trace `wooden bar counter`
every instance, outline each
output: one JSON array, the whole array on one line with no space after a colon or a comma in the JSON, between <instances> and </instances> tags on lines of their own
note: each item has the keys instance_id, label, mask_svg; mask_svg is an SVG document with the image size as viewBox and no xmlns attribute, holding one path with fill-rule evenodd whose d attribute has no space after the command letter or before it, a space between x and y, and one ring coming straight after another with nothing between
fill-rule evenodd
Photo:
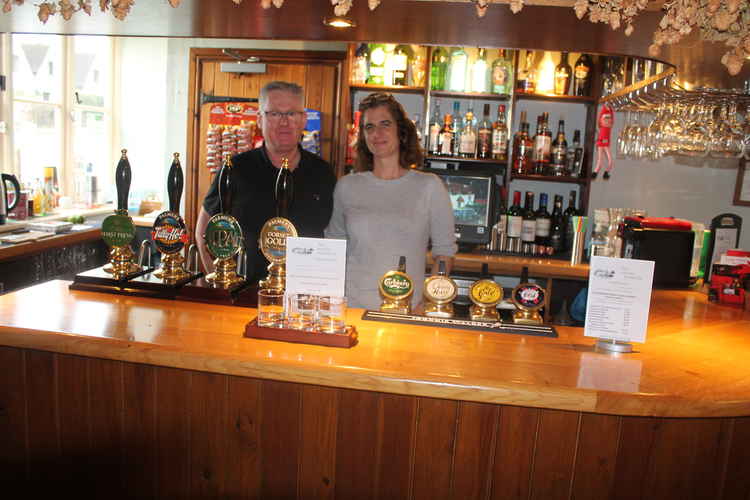
<instances>
[{"instance_id":1,"label":"wooden bar counter","mask_svg":"<svg viewBox=\"0 0 750 500\"><path fill-rule=\"evenodd\" d=\"M359 344L350 350L243 338L244 325L255 316L256 310L71 291L58 280L0 297L0 479L29 493L76 493L79 498L512 498L553 499L562 498L747 499L750 480L750 312L707 303L705 295L689 291L656 291L653 298L647 342L627 356L596 353L580 328L558 327L558 339L360 321L362 310L350 310L349 320L359 330Z\"/></svg>"}]
</instances>

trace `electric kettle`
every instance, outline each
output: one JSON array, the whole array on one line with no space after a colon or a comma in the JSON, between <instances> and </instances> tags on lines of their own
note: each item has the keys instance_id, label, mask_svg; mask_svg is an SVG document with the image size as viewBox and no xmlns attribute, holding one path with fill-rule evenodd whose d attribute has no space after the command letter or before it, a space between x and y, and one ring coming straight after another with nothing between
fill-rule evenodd
<instances>
[{"instance_id":1,"label":"electric kettle","mask_svg":"<svg viewBox=\"0 0 750 500\"><path fill-rule=\"evenodd\" d=\"M14 175L2 173L0 176L0 225L5 224L9 212L14 209L20 199L21 189L18 180ZM8 181L15 192L12 203L9 203L8 198Z\"/></svg>"}]
</instances>

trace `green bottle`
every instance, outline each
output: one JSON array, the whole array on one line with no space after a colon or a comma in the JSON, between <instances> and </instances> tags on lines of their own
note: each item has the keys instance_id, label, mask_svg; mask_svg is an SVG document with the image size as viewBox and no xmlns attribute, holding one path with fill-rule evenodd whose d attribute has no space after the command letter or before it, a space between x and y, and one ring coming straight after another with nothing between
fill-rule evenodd
<instances>
[{"instance_id":1,"label":"green bottle","mask_svg":"<svg viewBox=\"0 0 750 500\"><path fill-rule=\"evenodd\" d=\"M431 76L431 90L445 90L445 81L448 63L448 57L446 52L443 48L439 47L432 52Z\"/></svg>"}]
</instances>

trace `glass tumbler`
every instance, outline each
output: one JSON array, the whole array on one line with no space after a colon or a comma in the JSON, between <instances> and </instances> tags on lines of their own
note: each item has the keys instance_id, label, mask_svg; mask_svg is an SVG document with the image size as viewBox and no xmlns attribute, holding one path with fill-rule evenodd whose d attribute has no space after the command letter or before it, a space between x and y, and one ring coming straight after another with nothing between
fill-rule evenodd
<instances>
[{"instance_id":1,"label":"glass tumbler","mask_svg":"<svg viewBox=\"0 0 750 500\"><path fill-rule=\"evenodd\" d=\"M318 295L299 293L290 293L288 299L286 313L287 327L294 329L308 331L314 331L318 314Z\"/></svg>"},{"instance_id":2,"label":"glass tumbler","mask_svg":"<svg viewBox=\"0 0 750 500\"><path fill-rule=\"evenodd\" d=\"M335 334L340 334L345 332L346 328L346 321L347 301L346 297L332 296L325 296L320 298L318 324L318 330L324 333Z\"/></svg>"},{"instance_id":3,"label":"glass tumbler","mask_svg":"<svg viewBox=\"0 0 750 500\"><path fill-rule=\"evenodd\" d=\"M265 327L282 328L284 325L284 295L282 291L262 289L258 291L258 317L257 321L259 326Z\"/></svg>"}]
</instances>

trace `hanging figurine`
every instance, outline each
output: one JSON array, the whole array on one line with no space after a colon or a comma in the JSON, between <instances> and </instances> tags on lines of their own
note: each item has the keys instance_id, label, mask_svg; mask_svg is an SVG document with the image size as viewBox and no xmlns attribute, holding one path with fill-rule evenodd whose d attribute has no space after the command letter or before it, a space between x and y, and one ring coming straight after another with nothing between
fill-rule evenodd
<instances>
[{"instance_id":1,"label":"hanging figurine","mask_svg":"<svg viewBox=\"0 0 750 500\"><path fill-rule=\"evenodd\" d=\"M597 123L599 128L596 143L596 164L594 170L591 175L592 180L596 178L602 166L602 156L606 156L607 160L607 166L603 175L603 179L609 179L613 166L613 162L610 150L610 141L611 131L614 124L614 110L608 104L604 104L599 113Z\"/></svg>"}]
</instances>

